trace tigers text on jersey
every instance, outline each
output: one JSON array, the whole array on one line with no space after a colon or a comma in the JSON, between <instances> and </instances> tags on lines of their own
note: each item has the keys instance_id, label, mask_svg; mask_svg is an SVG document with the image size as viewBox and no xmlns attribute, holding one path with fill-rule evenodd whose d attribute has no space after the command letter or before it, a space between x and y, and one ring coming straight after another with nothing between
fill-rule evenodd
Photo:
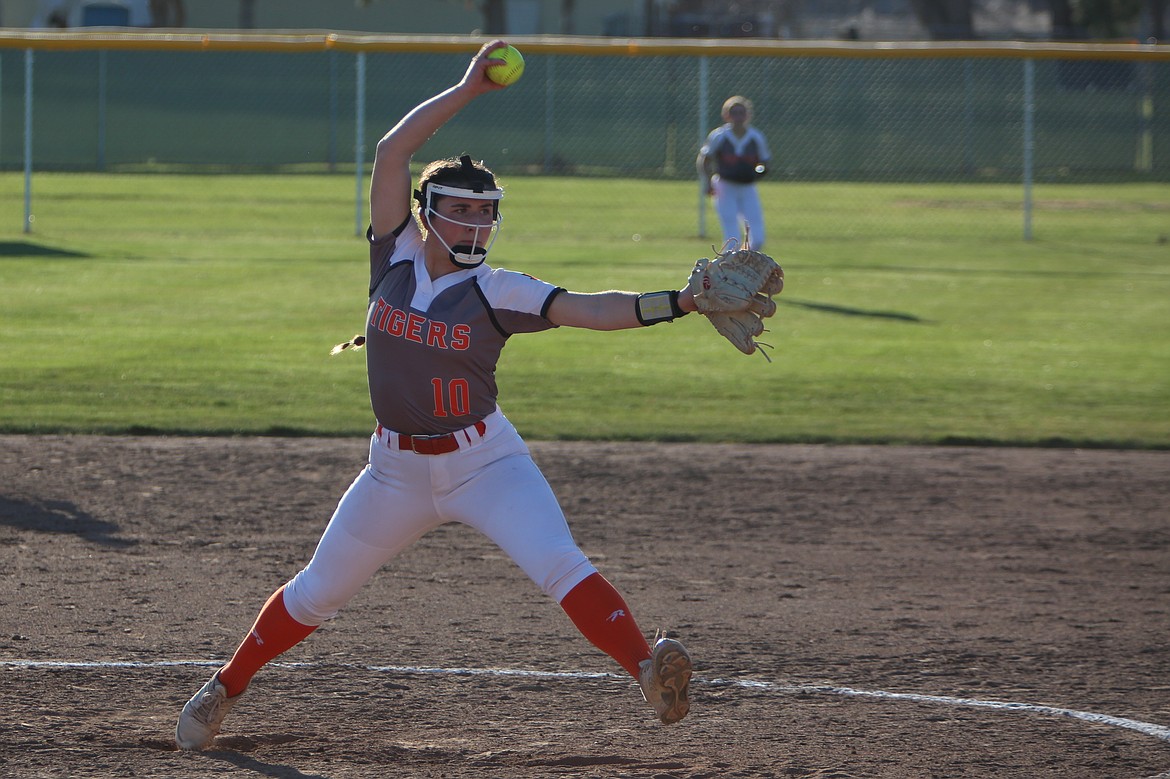
<instances>
[{"instance_id":1,"label":"tigers text on jersey","mask_svg":"<svg viewBox=\"0 0 1170 779\"><path fill-rule=\"evenodd\" d=\"M497 404L496 366L504 344L512 334L541 331L554 327L546 315L553 298L563 289L518 272L481 265L472 269L461 269L432 281L424 264L422 235L413 217L400 230L378 239L370 238L371 282L366 328L367 371L372 408L379 423L394 431L415 435L435 435L466 428L495 411Z\"/></svg>"}]
</instances>

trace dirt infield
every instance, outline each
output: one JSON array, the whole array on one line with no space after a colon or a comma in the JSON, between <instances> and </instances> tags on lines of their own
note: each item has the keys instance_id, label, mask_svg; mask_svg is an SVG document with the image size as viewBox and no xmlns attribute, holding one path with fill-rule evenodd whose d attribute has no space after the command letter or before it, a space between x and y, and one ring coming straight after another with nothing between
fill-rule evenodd
<instances>
[{"instance_id":1,"label":"dirt infield","mask_svg":"<svg viewBox=\"0 0 1170 779\"><path fill-rule=\"evenodd\" d=\"M675 727L660 726L617 666L579 637L565 616L484 539L461 525L441 527L385 569L340 616L257 677L210 752L176 752L172 726L182 703L235 647L263 600L306 561L339 496L365 461L364 440L0 437L0 660L5 680L0 719L0 776L7 777L629 777L1092 777L1170 776L1170 453L1055 450L534 443L533 452L561 499L580 545L626 596L646 631L663 625L686 641L696 660L692 716Z\"/></svg>"}]
</instances>

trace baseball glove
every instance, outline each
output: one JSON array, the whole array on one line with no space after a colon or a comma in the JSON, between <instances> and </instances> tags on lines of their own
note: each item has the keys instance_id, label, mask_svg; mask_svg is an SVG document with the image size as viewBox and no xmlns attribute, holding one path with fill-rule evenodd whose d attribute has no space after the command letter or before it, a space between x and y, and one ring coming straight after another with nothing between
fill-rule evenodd
<instances>
[{"instance_id":1,"label":"baseball glove","mask_svg":"<svg viewBox=\"0 0 1170 779\"><path fill-rule=\"evenodd\" d=\"M754 340L764 332L763 319L776 314L776 304L771 297L783 290L784 274L779 265L769 256L755 250L738 250L730 243L716 255L716 260L699 259L687 284L694 297L698 311L706 317L719 333L745 354L753 354L759 347L772 345ZM760 350L767 360L771 361L766 352Z\"/></svg>"},{"instance_id":2,"label":"baseball glove","mask_svg":"<svg viewBox=\"0 0 1170 779\"><path fill-rule=\"evenodd\" d=\"M705 315L722 312L733 312L751 309L761 316L770 316L775 310L774 302L769 299L783 290L784 272L771 257L758 251L734 248L734 243L730 240L723 251L718 252L715 260L699 259L687 282L699 312Z\"/></svg>"},{"instance_id":3,"label":"baseball glove","mask_svg":"<svg viewBox=\"0 0 1170 779\"><path fill-rule=\"evenodd\" d=\"M754 340L765 331L760 315L748 310L736 312L719 312L705 315L718 332L745 354L751 355L760 347L768 346L772 345ZM761 347L761 352L770 363L770 358Z\"/></svg>"}]
</instances>

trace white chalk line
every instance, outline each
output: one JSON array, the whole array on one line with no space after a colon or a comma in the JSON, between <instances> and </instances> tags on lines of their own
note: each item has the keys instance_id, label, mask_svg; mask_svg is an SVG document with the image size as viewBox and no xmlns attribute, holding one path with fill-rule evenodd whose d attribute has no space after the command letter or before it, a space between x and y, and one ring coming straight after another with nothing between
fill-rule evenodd
<instances>
[{"instance_id":1,"label":"white chalk line","mask_svg":"<svg viewBox=\"0 0 1170 779\"><path fill-rule=\"evenodd\" d=\"M869 698L1034 714L1072 719L1135 731L1170 743L1170 727L1121 717L1060 707L1028 703L860 689L833 685L789 685L750 679L701 678L696 676L691 683L698 685L733 687L787 694L822 695ZM425 675L481 676L556 679L629 679L624 675L604 672L546 671L498 668L459 668L319 663L273 662L268 666L297 669L329 667L351 668L368 672ZM222 662L189 660L161 661L69 661L0 660L0 667L25 668L95 669L189 667L219 667Z\"/></svg>"}]
</instances>

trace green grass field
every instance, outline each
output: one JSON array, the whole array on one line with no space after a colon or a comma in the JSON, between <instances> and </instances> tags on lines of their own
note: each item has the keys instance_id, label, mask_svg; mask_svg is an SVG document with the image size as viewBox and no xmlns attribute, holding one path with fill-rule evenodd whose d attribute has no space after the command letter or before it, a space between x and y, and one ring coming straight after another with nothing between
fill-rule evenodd
<instances>
[{"instance_id":1,"label":"green grass field","mask_svg":"<svg viewBox=\"0 0 1170 779\"><path fill-rule=\"evenodd\" d=\"M785 268L788 282L766 340L774 344L773 363L739 354L697 316L654 328L612 333L563 330L512 338L499 370L502 407L531 439L574 438L778 442L984 443L1168 448L1170 432L1170 193L1157 185L1038 185L1033 242L1024 242L1018 185L786 184L763 184L771 250ZM354 181L346 176L210 176L39 174L34 178L34 231L22 233L23 185L19 174L1 174L0 190L0 432L365 435L372 428L361 353L329 358L329 347L363 329L367 262L364 241L354 236ZM681 284L695 258L710 254L717 223L708 211L708 239L696 237L696 192L692 183L588 179L514 178L506 181L505 222L492 261L576 290L655 290Z\"/></svg>"}]
</instances>

